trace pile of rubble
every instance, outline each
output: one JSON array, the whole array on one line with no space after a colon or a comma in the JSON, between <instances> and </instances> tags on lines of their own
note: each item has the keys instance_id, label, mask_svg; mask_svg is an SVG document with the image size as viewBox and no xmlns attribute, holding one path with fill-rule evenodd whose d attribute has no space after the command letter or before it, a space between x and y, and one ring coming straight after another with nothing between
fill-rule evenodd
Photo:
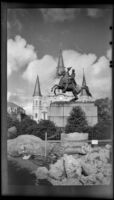
<instances>
[{"instance_id":1,"label":"pile of rubble","mask_svg":"<svg viewBox=\"0 0 114 200\"><path fill-rule=\"evenodd\" d=\"M69 155L65 154L59 159L58 159L56 163L52 164L51 163L48 170L46 167L39 167L35 172L37 179L46 179L52 183L52 185L109 185L111 182L112 171L111 156L111 145L108 145L108 144L103 147L92 147L86 143L81 147L82 154L78 153L73 155Z\"/></svg>"}]
</instances>

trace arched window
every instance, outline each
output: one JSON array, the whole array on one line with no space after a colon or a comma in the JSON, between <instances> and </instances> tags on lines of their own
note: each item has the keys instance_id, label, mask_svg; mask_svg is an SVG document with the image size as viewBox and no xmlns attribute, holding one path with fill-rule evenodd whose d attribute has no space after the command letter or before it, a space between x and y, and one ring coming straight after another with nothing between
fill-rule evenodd
<instances>
[{"instance_id":1,"label":"arched window","mask_svg":"<svg viewBox=\"0 0 114 200\"><path fill-rule=\"evenodd\" d=\"M35 118L37 118L37 113L35 113Z\"/></svg>"}]
</instances>

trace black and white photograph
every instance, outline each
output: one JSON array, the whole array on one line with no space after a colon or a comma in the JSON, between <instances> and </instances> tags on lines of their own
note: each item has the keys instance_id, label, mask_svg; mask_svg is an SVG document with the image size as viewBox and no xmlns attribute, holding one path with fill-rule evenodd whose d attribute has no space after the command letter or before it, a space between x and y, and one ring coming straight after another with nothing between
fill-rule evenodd
<instances>
[{"instance_id":1,"label":"black and white photograph","mask_svg":"<svg viewBox=\"0 0 114 200\"><path fill-rule=\"evenodd\" d=\"M112 111L112 69L109 64L112 60L112 46L110 43L112 40L112 31L111 29L113 17L113 7L109 5L102 7L97 6L93 7L89 6L81 7L37 7L33 8L19 7L7 8L7 91L7 131L6 135L7 151L7 184L10 186L33 186L37 187L44 186L50 187L61 186L73 186L82 188L86 187L103 186L111 187L113 174L112 167L113 148Z\"/></svg>"}]
</instances>

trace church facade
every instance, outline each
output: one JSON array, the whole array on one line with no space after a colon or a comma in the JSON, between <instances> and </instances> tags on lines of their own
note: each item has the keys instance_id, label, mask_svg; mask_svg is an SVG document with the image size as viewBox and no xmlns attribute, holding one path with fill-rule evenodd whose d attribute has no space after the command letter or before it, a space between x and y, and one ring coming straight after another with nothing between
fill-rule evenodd
<instances>
[{"instance_id":1,"label":"church facade","mask_svg":"<svg viewBox=\"0 0 114 200\"><path fill-rule=\"evenodd\" d=\"M88 125L92 126L96 124L98 121L98 117L97 108L94 103L95 101L92 97L92 96L86 83L86 80L84 70L83 71L83 75L82 82L81 91L76 102L71 102L69 101L73 98L73 94L70 92L62 93L62 91L61 90L57 90L57 95L54 95L53 91L52 93L51 91L51 87L50 90L49 95L45 96L42 95L40 85L40 81L38 75L36 81L33 96L33 118L37 123L42 119L48 119L54 122L57 126L62 128L65 127L66 123L67 123L67 119L69 116L72 109L76 106L80 106L85 113L88 123ZM65 69L62 53L61 49L59 53L58 63L54 80L52 86L59 83L61 76L61 74Z\"/></svg>"}]
</instances>

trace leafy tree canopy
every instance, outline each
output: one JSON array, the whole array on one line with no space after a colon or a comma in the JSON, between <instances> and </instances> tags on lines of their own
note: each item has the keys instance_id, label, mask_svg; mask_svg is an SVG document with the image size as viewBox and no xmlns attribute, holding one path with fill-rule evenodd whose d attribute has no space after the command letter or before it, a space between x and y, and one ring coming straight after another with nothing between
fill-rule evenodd
<instances>
[{"instance_id":1,"label":"leafy tree canopy","mask_svg":"<svg viewBox=\"0 0 114 200\"><path fill-rule=\"evenodd\" d=\"M20 134L32 134L33 129L36 128L37 124L36 121L35 121L31 119L27 116L20 122Z\"/></svg>"},{"instance_id":2,"label":"leafy tree canopy","mask_svg":"<svg viewBox=\"0 0 114 200\"><path fill-rule=\"evenodd\" d=\"M84 111L82 110L80 106L77 106L73 108L71 112L69 118L68 116L67 124L65 128L65 132L67 133L76 132L85 132L88 126L88 125Z\"/></svg>"},{"instance_id":3,"label":"leafy tree canopy","mask_svg":"<svg viewBox=\"0 0 114 200\"><path fill-rule=\"evenodd\" d=\"M56 132L56 127L54 123L52 121L48 120L40 120L38 124L37 123L37 128L33 130L32 134L33 134L41 138L41 139L45 139L45 134L47 131L47 137L53 136Z\"/></svg>"},{"instance_id":4,"label":"leafy tree canopy","mask_svg":"<svg viewBox=\"0 0 114 200\"><path fill-rule=\"evenodd\" d=\"M112 117L111 118L112 114L112 103L110 99L108 98L104 98L106 99L99 99L95 101L95 104L98 108L98 119L99 123L102 122L106 123L107 121L107 123L110 122Z\"/></svg>"}]
</instances>

